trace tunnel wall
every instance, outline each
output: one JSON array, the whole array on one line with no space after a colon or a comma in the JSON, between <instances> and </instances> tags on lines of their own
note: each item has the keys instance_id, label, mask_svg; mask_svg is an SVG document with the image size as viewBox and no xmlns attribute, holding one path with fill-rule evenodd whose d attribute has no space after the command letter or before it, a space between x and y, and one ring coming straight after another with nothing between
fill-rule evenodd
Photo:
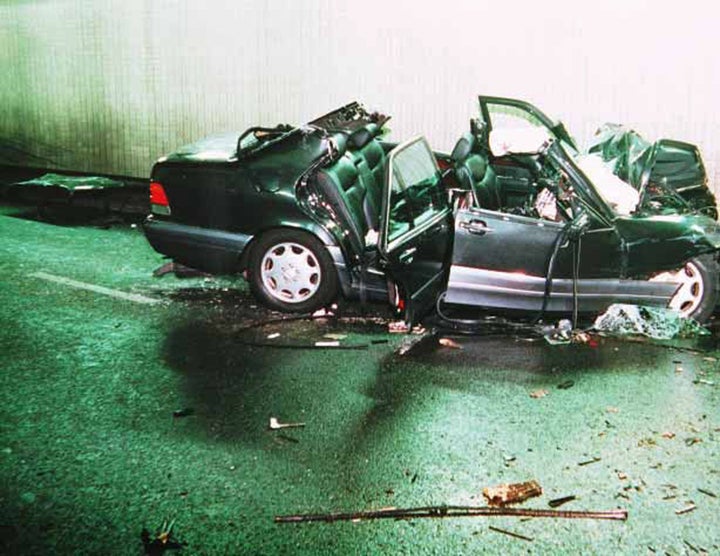
<instances>
[{"instance_id":1,"label":"tunnel wall","mask_svg":"<svg viewBox=\"0 0 720 556\"><path fill-rule=\"evenodd\" d=\"M439 150L449 150L468 125L478 93L526 98L564 121L582 143L598 125L607 121L626 123L651 139L665 136L697 143L703 149L713 186L720 176L720 109L720 74L714 48L716 41L711 4L613 0L587 5L571 1L503 3L471 0L440 5L406 1L335 2L330 0L229 1L6 1L0 8L0 162L147 177L153 160L176 147L210 133L278 123L302 123L354 98L393 116L390 125L396 141L422 132Z\"/></svg>"}]
</instances>

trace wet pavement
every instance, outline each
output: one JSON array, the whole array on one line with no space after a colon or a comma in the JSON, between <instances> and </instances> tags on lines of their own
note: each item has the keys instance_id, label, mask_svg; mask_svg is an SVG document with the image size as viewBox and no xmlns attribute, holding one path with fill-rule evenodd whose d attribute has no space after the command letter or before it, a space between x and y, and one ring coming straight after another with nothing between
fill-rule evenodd
<instances>
[{"instance_id":1,"label":"wet pavement","mask_svg":"<svg viewBox=\"0 0 720 556\"><path fill-rule=\"evenodd\" d=\"M151 275L165 261L148 246L135 222L119 218L105 223L38 219L31 208L7 203L0 206L0 366L0 552L15 554L81 553L142 554L141 530L154 531L174 519L173 534L188 554L365 553L430 554L508 553L559 554L720 553L720 361L716 330L710 337L669 343L598 338L598 343L552 346L522 326L508 329L487 327L472 337L440 330L399 355L417 336L387 333L390 315L384 306L343 305L336 318L276 322L280 315L259 307L241 280ZM274 524L275 515L443 505L484 506L483 487L532 480L538 481L544 493L516 507L548 509L550 500L572 496L561 510L628 510L628 521L493 517L472 517L295 524ZM270 430L270 418L303 426Z\"/></svg>"}]
</instances>

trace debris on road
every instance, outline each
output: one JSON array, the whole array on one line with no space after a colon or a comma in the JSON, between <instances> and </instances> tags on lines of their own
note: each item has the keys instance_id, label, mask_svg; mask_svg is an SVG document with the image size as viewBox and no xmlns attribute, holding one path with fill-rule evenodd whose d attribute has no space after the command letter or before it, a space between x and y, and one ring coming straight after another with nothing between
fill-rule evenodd
<instances>
[{"instance_id":1,"label":"debris on road","mask_svg":"<svg viewBox=\"0 0 720 556\"><path fill-rule=\"evenodd\" d=\"M399 347L395 349L395 354L401 356L407 355L410 351L420 347L421 346L427 346L432 339L432 346L436 345L434 341L434 335L425 331L422 335L415 335L404 338Z\"/></svg>"},{"instance_id":2,"label":"debris on road","mask_svg":"<svg viewBox=\"0 0 720 556\"><path fill-rule=\"evenodd\" d=\"M27 185L49 187L59 187L71 191L76 191L113 188L124 188L126 184L122 181L113 179L103 176L76 176L53 173L48 173L38 177L28 180L14 183L14 185Z\"/></svg>"},{"instance_id":3,"label":"debris on road","mask_svg":"<svg viewBox=\"0 0 720 556\"><path fill-rule=\"evenodd\" d=\"M211 277L211 275L193 268L182 265L173 261L166 263L154 270L152 274L155 277L161 277L167 274L174 273L176 277L180 278L201 277Z\"/></svg>"},{"instance_id":4,"label":"debris on road","mask_svg":"<svg viewBox=\"0 0 720 556\"><path fill-rule=\"evenodd\" d=\"M688 513L697 509L697 507L694 503L690 503L683 508L677 510L674 512L678 515L682 515Z\"/></svg>"},{"instance_id":5,"label":"debris on road","mask_svg":"<svg viewBox=\"0 0 720 556\"><path fill-rule=\"evenodd\" d=\"M449 338L442 337L438 341L439 346L455 349L463 349L462 345L461 345L457 342Z\"/></svg>"},{"instance_id":6,"label":"debris on road","mask_svg":"<svg viewBox=\"0 0 720 556\"><path fill-rule=\"evenodd\" d=\"M530 498L542 495L542 488L536 480L520 483L503 484L484 488L482 492L483 495L491 506L504 506L510 504L523 502Z\"/></svg>"},{"instance_id":7,"label":"debris on road","mask_svg":"<svg viewBox=\"0 0 720 556\"><path fill-rule=\"evenodd\" d=\"M279 422L277 418L273 417L270 417L269 424L269 430L277 430L291 428L297 428L304 427L306 423L299 423L301 422L293 423L283 423Z\"/></svg>"},{"instance_id":8,"label":"debris on road","mask_svg":"<svg viewBox=\"0 0 720 556\"><path fill-rule=\"evenodd\" d=\"M409 332L410 329L408 325L405 321L393 321L388 324L388 333L400 333L404 334Z\"/></svg>"},{"instance_id":9,"label":"debris on road","mask_svg":"<svg viewBox=\"0 0 720 556\"><path fill-rule=\"evenodd\" d=\"M540 389L530 393L530 397L533 398L537 399L542 398L548 395L549 391L545 389Z\"/></svg>"},{"instance_id":10,"label":"debris on road","mask_svg":"<svg viewBox=\"0 0 720 556\"><path fill-rule=\"evenodd\" d=\"M336 312L338 308L337 304L332 304L330 307L318 309L312 315L313 318L332 317L336 316Z\"/></svg>"},{"instance_id":11,"label":"debris on road","mask_svg":"<svg viewBox=\"0 0 720 556\"><path fill-rule=\"evenodd\" d=\"M441 505L402 509L396 508L387 508L376 510L359 511L336 513L280 515L274 517L275 523L296 523L319 522L354 521L374 519L447 518L452 517L517 517L614 520L625 521L629 515L626 509L616 509L604 511L573 511L546 509L452 506Z\"/></svg>"},{"instance_id":12,"label":"debris on road","mask_svg":"<svg viewBox=\"0 0 720 556\"><path fill-rule=\"evenodd\" d=\"M545 340L552 345L562 345L571 343L573 326L571 321L567 319L562 319L554 326L546 327L542 329L542 333Z\"/></svg>"},{"instance_id":13,"label":"debris on road","mask_svg":"<svg viewBox=\"0 0 720 556\"><path fill-rule=\"evenodd\" d=\"M532 542L534 539L523 535L499 528L493 526L489 526L490 530L510 536L518 539L527 541Z\"/></svg>"},{"instance_id":14,"label":"debris on road","mask_svg":"<svg viewBox=\"0 0 720 556\"><path fill-rule=\"evenodd\" d=\"M158 555L162 554L167 550L181 550L185 544L174 538L173 531L175 520L169 522L165 521L161 527L157 529L153 537L147 529L143 528L141 532L141 542L142 540L145 555Z\"/></svg>"},{"instance_id":15,"label":"debris on road","mask_svg":"<svg viewBox=\"0 0 720 556\"><path fill-rule=\"evenodd\" d=\"M691 318L681 318L678 312L669 309L623 304L613 304L604 313L597 317L591 329L606 335L626 336L631 335L641 335L657 340L668 340L680 337L692 337L709 335L710 331Z\"/></svg>"},{"instance_id":16,"label":"debris on road","mask_svg":"<svg viewBox=\"0 0 720 556\"><path fill-rule=\"evenodd\" d=\"M575 495L568 496L557 498L549 501L548 504L551 508L555 508L565 504L572 501L577 500Z\"/></svg>"}]
</instances>

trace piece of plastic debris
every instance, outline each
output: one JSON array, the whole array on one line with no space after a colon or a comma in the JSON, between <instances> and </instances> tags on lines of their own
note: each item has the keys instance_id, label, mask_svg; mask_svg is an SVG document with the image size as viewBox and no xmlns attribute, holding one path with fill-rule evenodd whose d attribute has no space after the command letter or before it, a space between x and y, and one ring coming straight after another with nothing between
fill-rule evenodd
<instances>
[{"instance_id":1,"label":"piece of plastic debris","mask_svg":"<svg viewBox=\"0 0 720 556\"><path fill-rule=\"evenodd\" d=\"M628 477L629 476L625 473L623 472L619 472L617 473L618 479L622 480L626 480Z\"/></svg>"},{"instance_id":2,"label":"piece of plastic debris","mask_svg":"<svg viewBox=\"0 0 720 556\"><path fill-rule=\"evenodd\" d=\"M463 349L463 348L460 344L453 340L449 338L440 338L438 341L439 345L440 345L444 347L455 349Z\"/></svg>"},{"instance_id":3,"label":"piece of plastic debris","mask_svg":"<svg viewBox=\"0 0 720 556\"><path fill-rule=\"evenodd\" d=\"M290 428L295 428L304 427L306 423L283 423L279 422L277 418L271 417L269 421L269 430L276 430Z\"/></svg>"},{"instance_id":4,"label":"piece of plastic debris","mask_svg":"<svg viewBox=\"0 0 720 556\"><path fill-rule=\"evenodd\" d=\"M532 538L516 533L503 529L492 526L488 526L490 530L504 534L518 539L527 541L532 542L534 538Z\"/></svg>"},{"instance_id":5,"label":"piece of plastic debris","mask_svg":"<svg viewBox=\"0 0 720 556\"><path fill-rule=\"evenodd\" d=\"M542 495L542 489L537 481L532 480L527 482L519 483L503 484L484 488L482 492L483 495L491 506L504 506L510 504L519 503L533 497Z\"/></svg>"},{"instance_id":6,"label":"piece of plastic debris","mask_svg":"<svg viewBox=\"0 0 720 556\"><path fill-rule=\"evenodd\" d=\"M184 408L173 411L173 417L176 418L180 418L194 415L195 411L193 408L189 407L188 408Z\"/></svg>"},{"instance_id":7,"label":"piece of plastic debris","mask_svg":"<svg viewBox=\"0 0 720 556\"><path fill-rule=\"evenodd\" d=\"M315 311L311 316L315 318L322 317L331 317L335 316L335 311L337 308L336 304L328 308L322 308Z\"/></svg>"},{"instance_id":8,"label":"piece of plastic debris","mask_svg":"<svg viewBox=\"0 0 720 556\"><path fill-rule=\"evenodd\" d=\"M530 393L530 397L535 399L542 398L548 395L549 391L544 389L540 389Z\"/></svg>"},{"instance_id":9,"label":"piece of plastic debris","mask_svg":"<svg viewBox=\"0 0 720 556\"><path fill-rule=\"evenodd\" d=\"M267 339L275 339L281 336L281 334L277 332L273 333L272 333L267 336Z\"/></svg>"},{"instance_id":10,"label":"piece of plastic debris","mask_svg":"<svg viewBox=\"0 0 720 556\"><path fill-rule=\"evenodd\" d=\"M607 407L606 410L608 413L612 413L616 414L620 412L619 408L615 407Z\"/></svg>"},{"instance_id":11,"label":"piece of plastic debris","mask_svg":"<svg viewBox=\"0 0 720 556\"><path fill-rule=\"evenodd\" d=\"M573 380L567 380L557 385L558 390L559 389L568 389L574 386L574 384L575 384Z\"/></svg>"},{"instance_id":12,"label":"piece of plastic debris","mask_svg":"<svg viewBox=\"0 0 720 556\"><path fill-rule=\"evenodd\" d=\"M676 510L675 512L677 515L681 515L695 510L697 507L694 503L690 503L683 508Z\"/></svg>"},{"instance_id":13,"label":"piece of plastic debris","mask_svg":"<svg viewBox=\"0 0 720 556\"><path fill-rule=\"evenodd\" d=\"M572 501L576 500L576 496L571 495L567 496L558 498L548 501L548 505L552 508L558 507Z\"/></svg>"},{"instance_id":14,"label":"piece of plastic debris","mask_svg":"<svg viewBox=\"0 0 720 556\"><path fill-rule=\"evenodd\" d=\"M553 327L546 327L542 329L542 333L545 340L552 345L563 345L570 344L572 340L572 322L567 319L562 319Z\"/></svg>"},{"instance_id":15,"label":"piece of plastic debris","mask_svg":"<svg viewBox=\"0 0 720 556\"><path fill-rule=\"evenodd\" d=\"M313 344L317 347L337 347L341 344L340 343L339 341L317 341Z\"/></svg>"},{"instance_id":16,"label":"piece of plastic debris","mask_svg":"<svg viewBox=\"0 0 720 556\"><path fill-rule=\"evenodd\" d=\"M173 529L175 522L174 520L170 522L165 521L161 527L157 529L153 537L147 529L143 528L141 532L141 540L143 545L145 555L158 555L162 554L167 550L181 550L185 544L175 539L173 535Z\"/></svg>"},{"instance_id":17,"label":"piece of plastic debris","mask_svg":"<svg viewBox=\"0 0 720 556\"><path fill-rule=\"evenodd\" d=\"M663 432L661 436L664 438L668 439L672 439L676 436L674 432L668 431L664 432Z\"/></svg>"},{"instance_id":18,"label":"piece of plastic debris","mask_svg":"<svg viewBox=\"0 0 720 556\"><path fill-rule=\"evenodd\" d=\"M404 321L396 321L388 323L388 332L393 333L409 333L409 328L408 324Z\"/></svg>"},{"instance_id":19,"label":"piece of plastic debris","mask_svg":"<svg viewBox=\"0 0 720 556\"><path fill-rule=\"evenodd\" d=\"M621 304L613 304L595 320L592 329L607 335L623 336L628 335L641 335L658 340L667 340L679 337L692 337L709 335L710 331L702 326L694 320L689 318L681 318L677 311L661 308Z\"/></svg>"}]
</instances>

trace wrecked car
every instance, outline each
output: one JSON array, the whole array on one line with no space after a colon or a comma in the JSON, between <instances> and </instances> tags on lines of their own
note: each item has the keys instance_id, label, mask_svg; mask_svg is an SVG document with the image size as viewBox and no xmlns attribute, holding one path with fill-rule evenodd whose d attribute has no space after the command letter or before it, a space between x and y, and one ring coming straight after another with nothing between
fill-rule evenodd
<instances>
[{"instance_id":1,"label":"wrecked car","mask_svg":"<svg viewBox=\"0 0 720 556\"><path fill-rule=\"evenodd\" d=\"M423 136L395 145L383 140L383 126L389 118L352 103L302 126L252 127L242 133L212 137L183 148L159 160L152 169L150 188L151 214L143 225L152 248L182 264L213 273L244 273L255 296L274 309L305 313L327 305L340 294L348 298L388 299L412 324L438 303L508 310L567 312L600 312L615 302L670 307L702 321L715 307L718 277L717 252L720 247L720 226L711 218L688 209L683 203L648 197L616 175L597 154L580 154L565 129L536 114L532 106L515 100L481 96L480 113L449 155L434 153Z\"/></svg>"}]
</instances>

